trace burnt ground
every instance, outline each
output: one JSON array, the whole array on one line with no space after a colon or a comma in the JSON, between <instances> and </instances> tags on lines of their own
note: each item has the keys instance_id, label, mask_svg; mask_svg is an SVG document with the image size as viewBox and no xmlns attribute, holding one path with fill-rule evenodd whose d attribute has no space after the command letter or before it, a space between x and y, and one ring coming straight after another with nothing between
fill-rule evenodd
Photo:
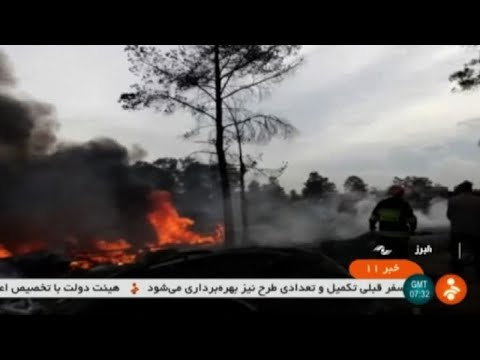
<instances>
[{"instance_id":1,"label":"burnt ground","mask_svg":"<svg viewBox=\"0 0 480 360\"><path fill-rule=\"evenodd\" d=\"M39 253L0 261L0 272L5 277L26 277L131 278L349 278L348 267L351 261L360 258L371 258L371 236L366 234L354 239L321 242L317 245L286 248L258 247L235 249L174 249L149 254L140 262L125 267L103 266L87 271L68 272L68 261L56 255ZM443 305L436 299L426 305L416 308L403 300L343 299L225 299L218 300L204 299L173 300L167 299L69 299L17 302L0 308L0 313L19 313L117 315L121 314L154 315L216 314L235 315L244 313L326 315L401 315L405 314L446 315L480 314L480 289L473 275L467 273L465 277L469 286L469 293L464 303L454 306ZM411 256L434 281L450 271L448 249L448 231L436 229L424 231L411 239ZM420 258L413 255L417 244L432 244L433 254Z\"/></svg>"}]
</instances>

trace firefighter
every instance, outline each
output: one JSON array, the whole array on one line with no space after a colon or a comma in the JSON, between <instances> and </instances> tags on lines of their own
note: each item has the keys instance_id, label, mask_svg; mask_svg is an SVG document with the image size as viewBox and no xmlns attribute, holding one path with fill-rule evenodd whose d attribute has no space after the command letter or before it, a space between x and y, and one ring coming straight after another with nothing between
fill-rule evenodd
<instances>
[{"instance_id":1,"label":"firefighter","mask_svg":"<svg viewBox=\"0 0 480 360\"><path fill-rule=\"evenodd\" d=\"M375 255L381 258L408 258L408 244L410 236L416 230L417 224L417 220L409 203L403 199L405 191L403 187L394 185L389 190L389 197L379 202L374 209L369 220L370 228L371 233L375 233L377 222L379 225L379 231L374 235L375 242L374 249Z\"/></svg>"},{"instance_id":2,"label":"firefighter","mask_svg":"<svg viewBox=\"0 0 480 360\"><path fill-rule=\"evenodd\" d=\"M462 273L464 269L464 265L463 261L465 250L470 250L474 257L474 263L478 277L480 274L480 197L473 193L473 184L467 180L456 187L454 196L451 197L448 202L447 216L451 223L450 240L450 249L453 271L457 273Z\"/></svg>"}]
</instances>

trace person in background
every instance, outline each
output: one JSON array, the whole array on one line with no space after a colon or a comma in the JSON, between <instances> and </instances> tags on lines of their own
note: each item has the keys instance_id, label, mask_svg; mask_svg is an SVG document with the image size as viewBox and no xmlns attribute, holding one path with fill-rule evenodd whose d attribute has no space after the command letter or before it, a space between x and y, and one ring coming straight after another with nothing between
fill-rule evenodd
<instances>
[{"instance_id":1,"label":"person in background","mask_svg":"<svg viewBox=\"0 0 480 360\"><path fill-rule=\"evenodd\" d=\"M376 230L376 226L378 222L379 230L375 237L375 245L374 247L375 255L381 258L409 258L408 247L410 236L416 230L417 224L417 219L410 204L404 200L404 188L400 186L394 185L388 190L389 197L380 201L374 209L369 220L370 230L373 234Z\"/></svg>"},{"instance_id":2,"label":"person in background","mask_svg":"<svg viewBox=\"0 0 480 360\"><path fill-rule=\"evenodd\" d=\"M452 268L455 273L462 273L464 270L464 263L462 257L464 250L468 249L473 253L474 259L475 269L478 277L480 274L480 197L473 193L473 185L470 181L465 181L456 187L454 195L448 200L447 217L450 221L451 226L450 233L450 249Z\"/></svg>"}]
</instances>

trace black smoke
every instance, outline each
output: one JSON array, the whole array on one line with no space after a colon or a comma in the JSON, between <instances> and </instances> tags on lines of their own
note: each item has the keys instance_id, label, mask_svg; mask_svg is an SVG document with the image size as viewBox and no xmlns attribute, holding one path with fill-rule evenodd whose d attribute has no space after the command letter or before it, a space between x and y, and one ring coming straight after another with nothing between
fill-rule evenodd
<instances>
[{"instance_id":1,"label":"black smoke","mask_svg":"<svg viewBox=\"0 0 480 360\"><path fill-rule=\"evenodd\" d=\"M0 162L13 162L25 160L33 156L44 155L48 153L56 142L56 137L55 132L59 126L56 120L55 108L52 105L27 98L25 95L20 96L16 90L16 81L9 63L4 53L0 52Z\"/></svg>"},{"instance_id":2,"label":"black smoke","mask_svg":"<svg viewBox=\"0 0 480 360\"><path fill-rule=\"evenodd\" d=\"M31 242L43 242L49 249L66 250L72 247L86 250L92 246L92 240L100 238L111 240L122 238L140 246L147 241L154 241L154 234L146 218L150 205L148 199L150 188L139 180L132 171L131 162L146 154L137 145L130 154L127 148L112 139L101 138L78 144L60 143L55 134L58 124L53 106L16 95L15 80L4 54L0 53L0 243L13 252Z\"/></svg>"}]
</instances>

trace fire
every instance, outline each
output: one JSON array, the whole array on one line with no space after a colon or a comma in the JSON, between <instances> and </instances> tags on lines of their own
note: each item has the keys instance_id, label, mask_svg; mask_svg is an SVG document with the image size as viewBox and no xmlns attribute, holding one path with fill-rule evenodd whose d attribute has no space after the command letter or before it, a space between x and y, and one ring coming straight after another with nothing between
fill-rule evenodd
<instances>
[{"instance_id":1,"label":"fire","mask_svg":"<svg viewBox=\"0 0 480 360\"><path fill-rule=\"evenodd\" d=\"M99 240L93 241L95 249L92 251L81 253L75 255L75 260L70 263L71 269L90 269L93 265L104 264L122 265L136 262L137 255L128 251L132 246L124 239L119 240L113 241Z\"/></svg>"},{"instance_id":2,"label":"fire","mask_svg":"<svg viewBox=\"0 0 480 360\"><path fill-rule=\"evenodd\" d=\"M12 253L6 249L0 244L0 259L5 258L11 257L12 255Z\"/></svg>"},{"instance_id":3,"label":"fire","mask_svg":"<svg viewBox=\"0 0 480 360\"><path fill-rule=\"evenodd\" d=\"M174 245L185 244L194 245L219 243L223 238L223 226L218 226L213 235L200 235L189 229L195 224L193 220L185 217L181 217L171 202L171 197L169 193L165 191L156 191L151 194L152 202L154 205L154 210L148 214L148 218L155 230L157 237L157 244L154 244L153 247L161 247L167 245Z\"/></svg>"},{"instance_id":4,"label":"fire","mask_svg":"<svg viewBox=\"0 0 480 360\"><path fill-rule=\"evenodd\" d=\"M14 254L22 255L25 254L32 252L43 250L45 247L43 243L39 241L29 241L29 242L22 244L18 245L15 249L8 249L0 243L0 259L5 258L11 257Z\"/></svg>"},{"instance_id":5,"label":"fire","mask_svg":"<svg viewBox=\"0 0 480 360\"><path fill-rule=\"evenodd\" d=\"M213 233L209 235L199 234L190 229L194 224L194 220L180 216L173 204L169 193L165 191L155 191L150 194L153 209L146 215L154 230L158 241L153 244L146 244L146 249L151 252L172 245L201 245L222 243L224 236L224 229L223 225L218 225ZM92 239L90 249L75 249L72 256L73 260L70 265L72 269L88 269L96 265L105 264L121 265L135 263L144 249L134 249L130 243L124 239L111 240L101 239ZM7 249L0 242L0 259L10 257L14 254L22 254L45 249L45 244L39 241L29 241L14 249ZM69 240L75 248L79 245L73 238Z\"/></svg>"},{"instance_id":6,"label":"fire","mask_svg":"<svg viewBox=\"0 0 480 360\"><path fill-rule=\"evenodd\" d=\"M99 250L106 251L121 251L126 250L131 248L131 246L128 242L123 239L119 239L121 240L110 242L103 240L96 242L96 246Z\"/></svg>"}]
</instances>

